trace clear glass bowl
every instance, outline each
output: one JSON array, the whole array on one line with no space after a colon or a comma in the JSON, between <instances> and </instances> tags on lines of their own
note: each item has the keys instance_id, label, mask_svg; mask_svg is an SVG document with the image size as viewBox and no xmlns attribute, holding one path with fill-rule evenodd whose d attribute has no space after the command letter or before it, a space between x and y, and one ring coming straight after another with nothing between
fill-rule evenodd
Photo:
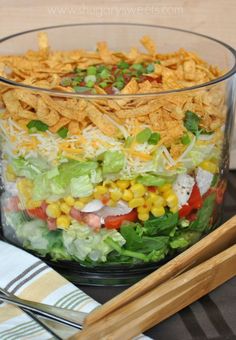
<instances>
[{"instance_id":1,"label":"clear glass bowl","mask_svg":"<svg viewBox=\"0 0 236 340\"><path fill-rule=\"evenodd\" d=\"M222 75L192 86L190 81L188 87L133 94L90 94L71 91L62 91L60 87L46 88L43 82L35 86L33 78L23 83L19 81L27 67L17 68L15 79L9 79L2 73L0 79L1 125L1 173L2 189L1 200L2 234L4 239L45 258L49 263L75 283L97 285L119 285L133 283L199 240L217 226L222 214L222 207L229 161L229 143L233 117L234 92L235 52L230 46L209 37L186 31L164 27L134 24L77 24L38 29L9 36L0 41L0 55L20 55L31 49L27 57L42 58L31 50L37 50L37 33L42 30L48 34L51 49L61 51L80 49L94 51L97 42L105 40L113 51L127 51L137 43L142 36L150 36L157 45L160 52L166 54L166 59L170 60L170 54L182 47L199 55L202 59L224 71ZM50 127L48 131L38 131L34 124L26 127L33 120L39 120ZM54 126L49 121L56 116L64 119L64 123ZM75 123L77 130L67 130L71 121ZM2 71L8 73L9 69L3 67ZM61 135L56 134L62 126ZM67 72L58 70L59 75ZM173 70L177 67L173 61ZM93 207L88 205L93 200ZM84 115L88 117L83 123Z\"/></svg>"}]
</instances>

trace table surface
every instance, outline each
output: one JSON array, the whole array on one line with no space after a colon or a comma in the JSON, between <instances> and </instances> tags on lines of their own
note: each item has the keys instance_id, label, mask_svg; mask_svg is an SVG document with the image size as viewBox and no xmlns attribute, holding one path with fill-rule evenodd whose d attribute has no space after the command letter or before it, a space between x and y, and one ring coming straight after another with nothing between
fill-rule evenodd
<instances>
[{"instance_id":1,"label":"table surface","mask_svg":"<svg viewBox=\"0 0 236 340\"><path fill-rule=\"evenodd\" d=\"M223 285L210 294L166 320L144 333L154 339L163 340L188 340L195 339L235 340L236 336L236 277ZM227 220L236 213L236 171L230 171L229 176L228 188L226 194L223 221ZM78 286L85 292L99 302L104 303L120 293L126 288L122 287L100 287Z\"/></svg>"}]
</instances>

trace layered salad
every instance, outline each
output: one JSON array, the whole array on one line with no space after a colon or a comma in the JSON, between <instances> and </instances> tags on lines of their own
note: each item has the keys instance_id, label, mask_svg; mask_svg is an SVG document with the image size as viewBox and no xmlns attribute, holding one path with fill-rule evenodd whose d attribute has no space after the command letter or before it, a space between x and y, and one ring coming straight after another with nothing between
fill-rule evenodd
<instances>
[{"instance_id":1,"label":"layered salad","mask_svg":"<svg viewBox=\"0 0 236 340\"><path fill-rule=\"evenodd\" d=\"M55 260L73 260L87 266L128 263L132 264L157 262L187 248L215 226L217 215L217 208L222 202L225 184L220 175L220 171L226 109L224 89L217 84L202 88L193 88L219 77L222 73L217 67L210 65L193 52L182 49L166 54L158 51L153 40L145 35L140 41L145 49L133 48L128 52L110 50L106 42L98 42L96 50L54 51L50 49L47 36L43 32L39 34L39 50L28 51L23 55L0 56L0 76L22 86L7 86L2 84L0 88L1 113L0 123L2 161L2 180L5 190L2 196L2 222L4 235L43 256L49 256Z\"/></svg>"}]
</instances>

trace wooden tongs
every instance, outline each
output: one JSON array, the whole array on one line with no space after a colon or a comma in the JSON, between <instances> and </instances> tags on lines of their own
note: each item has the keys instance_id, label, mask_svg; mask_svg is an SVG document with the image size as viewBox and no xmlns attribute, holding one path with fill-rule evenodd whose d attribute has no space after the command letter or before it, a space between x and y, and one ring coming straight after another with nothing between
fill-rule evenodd
<instances>
[{"instance_id":1,"label":"wooden tongs","mask_svg":"<svg viewBox=\"0 0 236 340\"><path fill-rule=\"evenodd\" d=\"M236 275L236 215L220 227L191 247L152 273L117 296L92 312L86 317L83 330L69 339L76 340L80 339L84 340L99 339L106 340L131 339L135 336L143 332L162 321L208 293L229 279Z\"/></svg>"}]
</instances>

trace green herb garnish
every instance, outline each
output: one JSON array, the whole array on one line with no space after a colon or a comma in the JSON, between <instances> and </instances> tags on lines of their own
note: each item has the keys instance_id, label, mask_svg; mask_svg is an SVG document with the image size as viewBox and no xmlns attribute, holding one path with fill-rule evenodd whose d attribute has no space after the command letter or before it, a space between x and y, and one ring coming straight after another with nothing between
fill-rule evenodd
<instances>
[{"instance_id":1,"label":"green herb garnish","mask_svg":"<svg viewBox=\"0 0 236 340\"><path fill-rule=\"evenodd\" d=\"M160 137L160 133L154 132L156 133L152 133L148 140L148 144L152 145L156 145L159 141L161 136Z\"/></svg>"},{"instance_id":2,"label":"green herb garnish","mask_svg":"<svg viewBox=\"0 0 236 340\"><path fill-rule=\"evenodd\" d=\"M186 133L182 136L181 140L182 144L186 145L190 144L191 140L188 134Z\"/></svg>"},{"instance_id":3,"label":"green herb garnish","mask_svg":"<svg viewBox=\"0 0 236 340\"><path fill-rule=\"evenodd\" d=\"M136 141L141 144L147 142L151 136L152 135L152 131L148 128L146 128L140 132L136 135Z\"/></svg>"},{"instance_id":4,"label":"green herb garnish","mask_svg":"<svg viewBox=\"0 0 236 340\"><path fill-rule=\"evenodd\" d=\"M194 112L190 111L186 111L185 114L184 126L185 126L187 130L191 132L195 135L199 133L199 125L200 119Z\"/></svg>"},{"instance_id":5,"label":"green herb garnish","mask_svg":"<svg viewBox=\"0 0 236 340\"><path fill-rule=\"evenodd\" d=\"M146 73L150 73L154 72L155 66L154 68L154 64L148 64L146 68Z\"/></svg>"},{"instance_id":6,"label":"green herb garnish","mask_svg":"<svg viewBox=\"0 0 236 340\"><path fill-rule=\"evenodd\" d=\"M137 71L142 71L143 73L144 69L144 68L142 64L133 64L132 67L134 69Z\"/></svg>"},{"instance_id":7,"label":"green herb garnish","mask_svg":"<svg viewBox=\"0 0 236 340\"><path fill-rule=\"evenodd\" d=\"M57 133L60 137L64 139L65 138L67 137L68 132L68 128L64 127L61 127L57 132Z\"/></svg>"},{"instance_id":8,"label":"green herb garnish","mask_svg":"<svg viewBox=\"0 0 236 340\"><path fill-rule=\"evenodd\" d=\"M41 131L43 132L48 130L48 125L39 120L31 120L27 125L28 129L32 129L33 128L37 129L37 131Z\"/></svg>"},{"instance_id":9,"label":"green herb garnish","mask_svg":"<svg viewBox=\"0 0 236 340\"><path fill-rule=\"evenodd\" d=\"M94 66L89 66L87 69L87 75L96 75L97 71L96 67Z\"/></svg>"},{"instance_id":10,"label":"green herb garnish","mask_svg":"<svg viewBox=\"0 0 236 340\"><path fill-rule=\"evenodd\" d=\"M106 79L110 77L111 74L110 73L108 69L105 68L101 71L100 76L102 79Z\"/></svg>"},{"instance_id":11,"label":"green herb garnish","mask_svg":"<svg viewBox=\"0 0 236 340\"><path fill-rule=\"evenodd\" d=\"M91 80L90 79L87 83L86 81L86 87L91 88L94 86L95 82Z\"/></svg>"},{"instance_id":12,"label":"green herb garnish","mask_svg":"<svg viewBox=\"0 0 236 340\"><path fill-rule=\"evenodd\" d=\"M98 85L103 88L104 88L108 86L107 82L102 82Z\"/></svg>"},{"instance_id":13,"label":"green herb garnish","mask_svg":"<svg viewBox=\"0 0 236 340\"><path fill-rule=\"evenodd\" d=\"M120 90L124 87L125 83L121 81L117 81L115 82L114 82L113 86Z\"/></svg>"},{"instance_id":14,"label":"green herb garnish","mask_svg":"<svg viewBox=\"0 0 236 340\"><path fill-rule=\"evenodd\" d=\"M63 86L67 86L71 85L72 81L73 80L69 77L66 77L61 80L61 85Z\"/></svg>"},{"instance_id":15,"label":"green herb garnish","mask_svg":"<svg viewBox=\"0 0 236 340\"><path fill-rule=\"evenodd\" d=\"M126 69L129 68L130 65L126 62L123 60L121 61L117 64L118 68L122 69Z\"/></svg>"}]
</instances>

